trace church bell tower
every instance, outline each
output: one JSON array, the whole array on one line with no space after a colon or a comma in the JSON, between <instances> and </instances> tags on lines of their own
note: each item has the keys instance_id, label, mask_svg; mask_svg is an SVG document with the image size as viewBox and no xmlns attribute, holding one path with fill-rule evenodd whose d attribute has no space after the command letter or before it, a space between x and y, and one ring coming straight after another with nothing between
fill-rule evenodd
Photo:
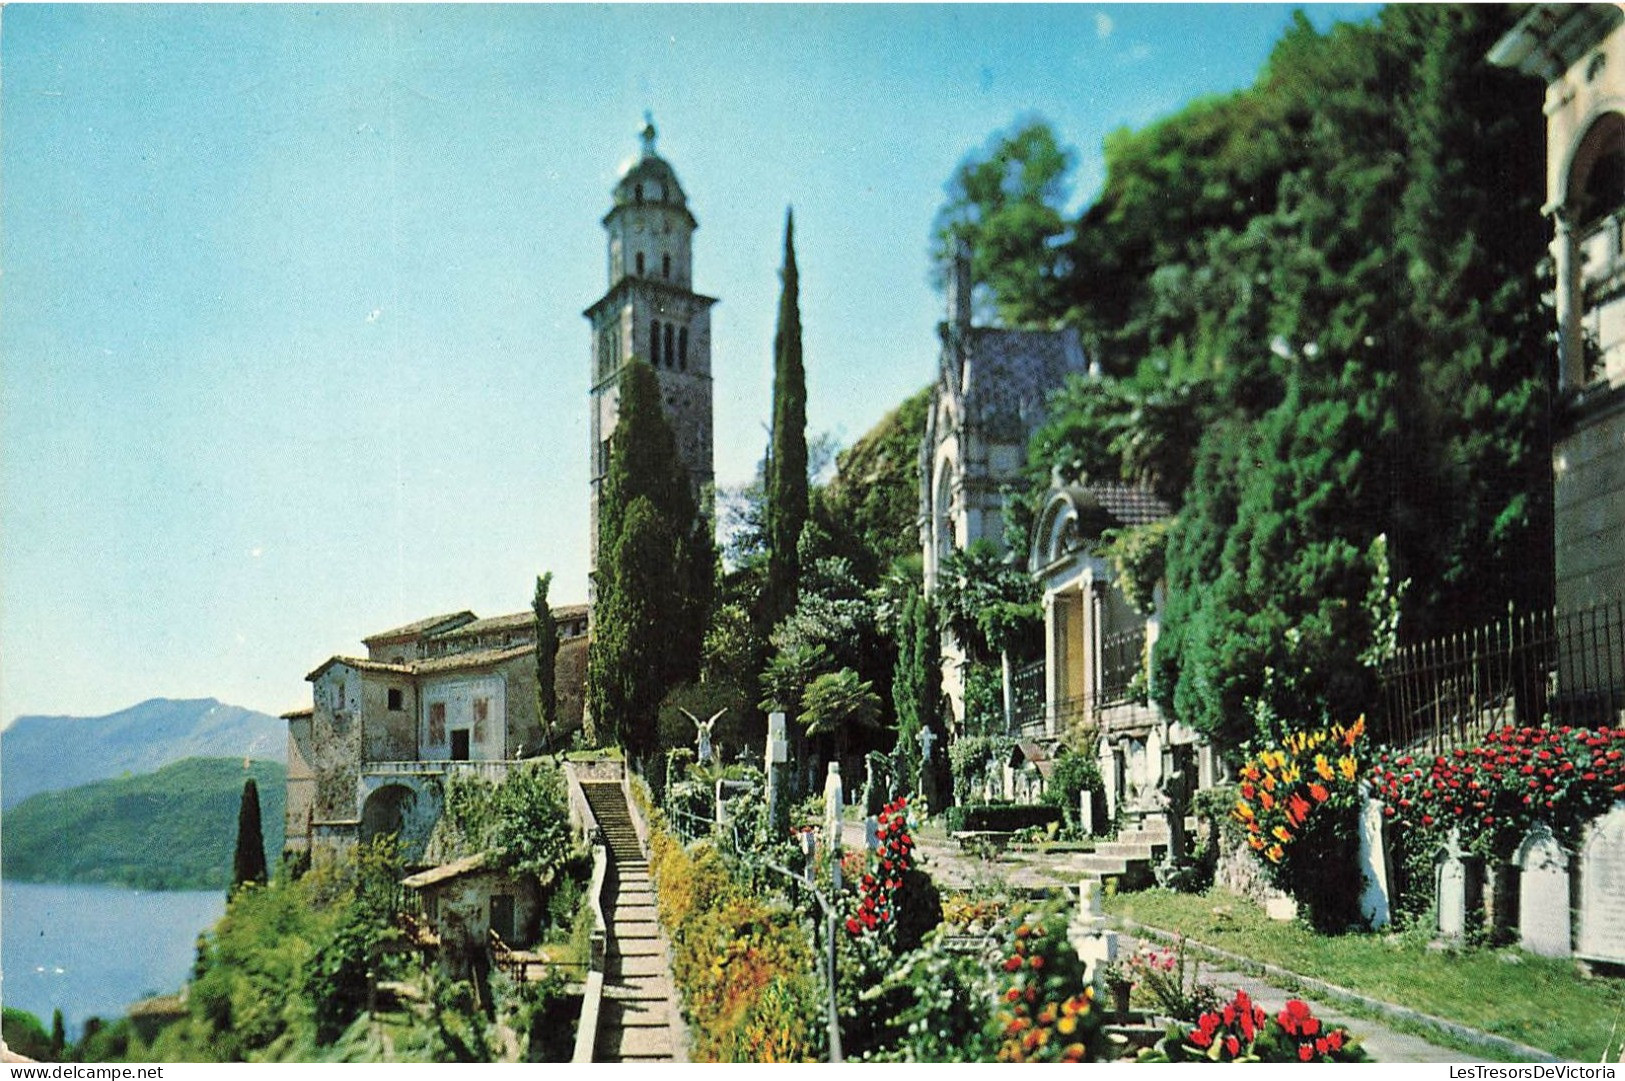
<instances>
[{"instance_id":1,"label":"church bell tower","mask_svg":"<svg viewBox=\"0 0 1625 1081\"><path fill-rule=\"evenodd\" d=\"M694 292L692 286L692 237L697 225L672 167L655 152L656 130L647 113L640 155L625 166L614 189L612 207L601 221L607 236L607 292L583 313L592 326L590 397L590 570L597 570L600 502L609 460L610 441L617 422L620 370L633 358L646 360L657 373L665 414L703 515L712 514L710 492L714 479L709 310L717 300Z\"/></svg>"}]
</instances>

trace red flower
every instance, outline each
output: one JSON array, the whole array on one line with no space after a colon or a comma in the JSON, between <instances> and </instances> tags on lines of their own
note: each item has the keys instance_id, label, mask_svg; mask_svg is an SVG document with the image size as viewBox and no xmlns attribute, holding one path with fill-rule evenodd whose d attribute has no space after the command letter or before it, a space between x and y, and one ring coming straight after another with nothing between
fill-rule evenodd
<instances>
[{"instance_id":1,"label":"red flower","mask_svg":"<svg viewBox=\"0 0 1625 1081\"><path fill-rule=\"evenodd\" d=\"M1228 1054L1233 1057L1239 1056L1240 1052L1240 1044L1239 1040L1235 1035L1227 1036L1224 1042L1225 1049Z\"/></svg>"},{"instance_id":2,"label":"red flower","mask_svg":"<svg viewBox=\"0 0 1625 1081\"><path fill-rule=\"evenodd\" d=\"M856 935L861 932L862 926L856 918L848 918L845 923L846 930L851 934Z\"/></svg>"},{"instance_id":3,"label":"red flower","mask_svg":"<svg viewBox=\"0 0 1625 1081\"><path fill-rule=\"evenodd\" d=\"M1300 1061L1306 1062L1310 1061L1313 1056L1314 1050L1310 1045L1305 1044L1299 1046L1298 1055Z\"/></svg>"},{"instance_id":4,"label":"red flower","mask_svg":"<svg viewBox=\"0 0 1625 1081\"><path fill-rule=\"evenodd\" d=\"M1014 972L1021 968L1023 963L1022 958L1017 955L1013 955L1004 962L1003 968L1008 972Z\"/></svg>"}]
</instances>

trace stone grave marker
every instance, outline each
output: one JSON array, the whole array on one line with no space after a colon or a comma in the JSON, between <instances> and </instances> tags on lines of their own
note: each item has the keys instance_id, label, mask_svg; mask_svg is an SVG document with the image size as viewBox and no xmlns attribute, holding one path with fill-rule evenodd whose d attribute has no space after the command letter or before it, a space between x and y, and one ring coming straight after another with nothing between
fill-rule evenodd
<instances>
[{"instance_id":1,"label":"stone grave marker","mask_svg":"<svg viewBox=\"0 0 1625 1081\"><path fill-rule=\"evenodd\" d=\"M1536 823L1515 853L1514 862L1520 873L1518 894L1519 940L1523 949L1540 956L1568 957L1572 950L1571 927L1570 860L1545 823Z\"/></svg>"},{"instance_id":2,"label":"stone grave marker","mask_svg":"<svg viewBox=\"0 0 1625 1081\"><path fill-rule=\"evenodd\" d=\"M1579 866L1581 885L1578 940L1575 951L1579 956L1591 960L1625 964L1625 803L1616 803L1612 810L1592 824L1582 845Z\"/></svg>"},{"instance_id":3,"label":"stone grave marker","mask_svg":"<svg viewBox=\"0 0 1625 1081\"><path fill-rule=\"evenodd\" d=\"M1451 832L1437 869L1438 932L1442 941L1458 942L1465 938L1468 906L1468 867L1456 832Z\"/></svg>"},{"instance_id":4,"label":"stone grave marker","mask_svg":"<svg viewBox=\"0 0 1625 1081\"><path fill-rule=\"evenodd\" d=\"M1386 927L1390 921L1390 903L1387 864L1383 833L1382 802L1368 798L1364 802L1359 823L1359 856L1362 873L1362 892L1360 900L1360 911L1370 929L1374 930Z\"/></svg>"}]
</instances>

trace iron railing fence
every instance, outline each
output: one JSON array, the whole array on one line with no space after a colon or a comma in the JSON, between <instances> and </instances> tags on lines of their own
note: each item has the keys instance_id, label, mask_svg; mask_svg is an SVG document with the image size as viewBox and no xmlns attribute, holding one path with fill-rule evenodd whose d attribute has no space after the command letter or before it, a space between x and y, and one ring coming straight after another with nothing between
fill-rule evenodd
<instances>
[{"instance_id":1,"label":"iron railing fence","mask_svg":"<svg viewBox=\"0 0 1625 1081\"><path fill-rule=\"evenodd\" d=\"M1053 712L1055 733L1065 733L1099 715L1102 711L1140 701L1139 689L1145 686L1145 634L1142 628L1105 637L1102 643L1101 687L1093 692L1056 699L1052 712L1046 701L1046 662L1042 659L1012 669L1013 734L1025 737L1043 737L1048 731L1048 715Z\"/></svg>"},{"instance_id":2,"label":"iron railing fence","mask_svg":"<svg viewBox=\"0 0 1625 1081\"><path fill-rule=\"evenodd\" d=\"M1135 685L1144 686L1146 675L1146 628L1142 626L1104 636L1102 640L1099 697L1103 708L1132 701Z\"/></svg>"},{"instance_id":3,"label":"iron railing fence","mask_svg":"<svg viewBox=\"0 0 1625 1081\"><path fill-rule=\"evenodd\" d=\"M1507 724L1536 725L1550 721L1588 725L1625 723L1625 600L1575 611L1543 610L1514 614L1478 628L1401 648L1379 671L1382 711L1372 731L1376 738L1391 745L1436 753L1477 741L1490 730Z\"/></svg>"}]
</instances>

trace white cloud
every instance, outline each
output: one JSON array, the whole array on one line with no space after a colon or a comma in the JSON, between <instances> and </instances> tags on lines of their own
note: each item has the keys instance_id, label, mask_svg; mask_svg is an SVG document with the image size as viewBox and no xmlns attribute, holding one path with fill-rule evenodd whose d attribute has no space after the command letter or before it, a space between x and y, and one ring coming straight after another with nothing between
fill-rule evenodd
<instances>
[{"instance_id":1,"label":"white cloud","mask_svg":"<svg viewBox=\"0 0 1625 1081\"><path fill-rule=\"evenodd\" d=\"M1110 15L1104 12L1097 12L1094 17L1094 21L1097 37L1104 40L1112 35L1114 28L1114 23Z\"/></svg>"},{"instance_id":2,"label":"white cloud","mask_svg":"<svg viewBox=\"0 0 1625 1081\"><path fill-rule=\"evenodd\" d=\"M373 309L365 318L365 322L369 324L376 323L381 317L383 313L381 309Z\"/></svg>"}]
</instances>

